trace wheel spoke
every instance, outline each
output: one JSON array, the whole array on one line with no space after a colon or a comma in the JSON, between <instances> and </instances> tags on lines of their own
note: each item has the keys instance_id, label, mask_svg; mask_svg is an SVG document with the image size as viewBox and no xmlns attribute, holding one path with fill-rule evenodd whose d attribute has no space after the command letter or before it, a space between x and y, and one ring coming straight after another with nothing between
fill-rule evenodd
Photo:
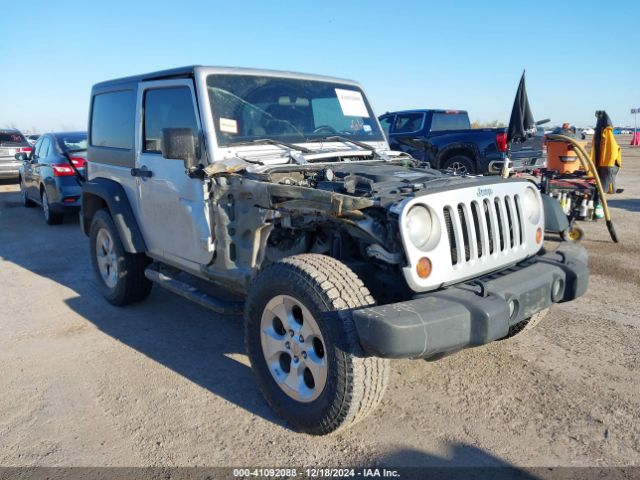
<instances>
[{"instance_id":1,"label":"wheel spoke","mask_svg":"<svg viewBox=\"0 0 640 480\"><path fill-rule=\"evenodd\" d=\"M100 256L99 252L96 258L98 265L101 270L106 269L107 267L108 262L106 257L101 255Z\"/></svg>"},{"instance_id":2,"label":"wheel spoke","mask_svg":"<svg viewBox=\"0 0 640 480\"><path fill-rule=\"evenodd\" d=\"M263 330L262 341L263 348L265 357L269 359L273 358L277 354L286 350L284 344L285 338L278 335L273 328L274 327L270 327Z\"/></svg>"},{"instance_id":3,"label":"wheel spoke","mask_svg":"<svg viewBox=\"0 0 640 480\"><path fill-rule=\"evenodd\" d=\"M299 326L299 328L297 332L298 335L302 335L304 339L305 343L306 343L311 340L313 336L320 332L315 332L310 322L305 321L302 326Z\"/></svg>"},{"instance_id":4,"label":"wheel spoke","mask_svg":"<svg viewBox=\"0 0 640 480\"><path fill-rule=\"evenodd\" d=\"M299 372L299 363L297 368L292 360L291 368L283 383L296 392L299 392L301 387L301 380Z\"/></svg>"},{"instance_id":5,"label":"wheel spoke","mask_svg":"<svg viewBox=\"0 0 640 480\"><path fill-rule=\"evenodd\" d=\"M303 365L310 370L312 374L314 381L316 385L323 385L326 378L326 358L320 358L311 350L308 354L308 356Z\"/></svg>"},{"instance_id":6,"label":"wheel spoke","mask_svg":"<svg viewBox=\"0 0 640 480\"><path fill-rule=\"evenodd\" d=\"M289 315L287 311L284 303L278 303L273 305L269 309L269 311L273 317L278 317L282 323L285 329L289 330L289 320L288 315Z\"/></svg>"},{"instance_id":7,"label":"wheel spoke","mask_svg":"<svg viewBox=\"0 0 640 480\"><path fill-rule=\"evenodd\" d=\"M283 296L283 304L286 315L284 318L280 317L283 323L288 330L290 329L296 332L300 329L300 324L294 319L293 314L293 308L296 304L292 298Z\"/></svg>"},{"instance_id":8,"label":"wheel spoke","mask_svg":"<svg viewBox=\"0 0 640 480\"><path fill-rule=\"evenodd\" d=\"M117 270L110 265L109 264L108 270L109 268L109 279L112 285L116 286L115 285L117 282L118 277L117 272Z\"/></svg>"}]
</instances>

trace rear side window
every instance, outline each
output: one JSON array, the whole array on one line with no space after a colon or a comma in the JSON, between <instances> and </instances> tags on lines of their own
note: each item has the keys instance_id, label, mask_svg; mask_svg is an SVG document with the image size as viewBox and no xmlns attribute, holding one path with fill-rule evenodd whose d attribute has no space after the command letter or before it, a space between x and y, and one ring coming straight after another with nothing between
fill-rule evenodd
<instances>
[{"instance_id":1,"label":"rear side window","mask_svg":"<svg viewBox=\"0 0 640 480\"><path fill-rule=\"evenodd\" d=\"M24 137L20 132L14 131L0 131L0 145L9 145L21 146L23 145L27 147L28 143Z\"/></svg>"},{"instance_id":2,"label":"rear side window","mask_svg":"<svg viewBox=\"0 0 640 480\"><path fill-rule=\"evenodd\" d=\"M394 133L408 133L415 132L420 130L422 126L423 117L424 115L420 113L412 113L408 114L397 114L394 129Z\"/></svg>"},{"instance_id":3,"label":"rear side window","mask_svg":"<svg viewBox=\"0 0 640 480\"><path fill-rule=\"evenodd\" d=\"M39 143L39 144L36 149L36 156L39 160L47 158L51 146L50 141L47 137L43 137Z\"/></svg>"},{"instance_id":4,"label":"rear side window","mask_svg":"<svg viewBox=\"0 0 640 480\"><path fill-rule=\"evenodd\" d=\"M470 125L467 113L438 113L434 112L432 118L431 131L457 130L466 129L470 129Z\"/></svg>"},{"instance_id":5,"label":"rear side window","mask_svg":"<svg viewBox=\"0 0 640 480\"><path fill-rule=\"evenodd\" d=\"M90 137L92 146L132 149L134 140L134 128L136 101L136 93L132 90L100 94L95 96L93 102Z\"/></svg>"},{"instance_id":6,"label":"rear side window","mask_svg":"<svg viewBox=\"0 0 640 480\"><path fill-rule=\"evenodd\" d=\"M168 88L150 89L145 92L144 103L144 152L161 153L160 144L162 129L167 128L191 128L195 135L197 131L197 125L191 91L188 87L172 87Z\"/></svg>"}]
</instances>

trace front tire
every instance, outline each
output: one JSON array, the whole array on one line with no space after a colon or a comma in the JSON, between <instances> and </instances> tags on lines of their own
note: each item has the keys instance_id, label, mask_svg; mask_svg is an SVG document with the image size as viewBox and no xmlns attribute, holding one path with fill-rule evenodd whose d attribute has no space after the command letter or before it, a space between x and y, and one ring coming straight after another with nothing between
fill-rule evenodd
<instances>
[{"instance_id":1,"label":"front tire","mask_svg":"<svg viewBox=\"0 0 640 480\"><path fill-rule=\"evenodd\" d=\"M361 280L344 264L330 257L316 254L304 254L286 258L267 267L254 281L250 289L245 309L245 341L249 358L263 396L274 411L303 432L319 435L331 433L354 423L368 415L379 403L387 386L390 368L388 360L365 356L359 343L350 310L371 305L375 302Z\"/></svg>"},{"instance_id":2,"label":"front tire","mask_svg":"<svg viewBox=\"0 0 640 480\"><path fill-rule=\"evenodd\" d=\"M101 292L110 303L117 306L122 306L143 300L149 295L153 283L145 277L144 272L151 260L145 254L132 254L125 251L120 239L118 231L108 211L103 209L96 212L92 220L90 230L90 240L91 258L98 286Z\"/></svg>"}]
</instances>

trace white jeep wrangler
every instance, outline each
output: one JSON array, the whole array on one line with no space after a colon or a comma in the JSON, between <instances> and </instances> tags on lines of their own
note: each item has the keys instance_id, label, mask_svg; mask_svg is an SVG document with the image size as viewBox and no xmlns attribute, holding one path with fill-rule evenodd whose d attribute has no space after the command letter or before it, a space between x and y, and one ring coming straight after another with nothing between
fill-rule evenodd
<instances>
[{"instance_id":1,"label":"white jeep wrangler","mask_svg":"<svg viewBox=\"0 0 640 480\"><path fill-rule=\"evenodd\" d=\"M94 85L91 99L87 180L83 188L81 220L84 232L90 236L91 255L99 287L108 301L119 306L145 299L155 283L220 313L244 312L246 348L260 388L271 407L297 428L308 433L326 434L363 418L379 403L388 381L389 358L431 358L512 335L555 302L571 301L585 292L588 281L585 252L577 246L545 253L543 239L546 206L533 182L445 174L424 167L404 153L391 151L361 86L351 81L287 72L195 66L114 80Z\"/></svg>"}]
</instances>

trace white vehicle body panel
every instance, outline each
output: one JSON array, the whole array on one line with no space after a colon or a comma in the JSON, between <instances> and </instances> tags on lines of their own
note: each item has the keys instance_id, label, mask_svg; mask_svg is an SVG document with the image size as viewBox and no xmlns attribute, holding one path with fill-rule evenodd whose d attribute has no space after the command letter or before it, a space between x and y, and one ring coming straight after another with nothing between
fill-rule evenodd
<instances>
[{"instance_id":1,"label":"white vehicle body panel","mask_svg":"<svg viewBox=\"0 0 640 480\"><path fill-rule=\"evenodd\" d=\"M152 172L152 177L135 177L135 184L137 209L142 220L139 225L151 256L180 262L185 260L197 264L206 264L210 262L213 254L213 248L205 184L201 179L189 177L186 173L183 162L164 158L162 154L144 152L142 143L143 133L143 104L144 92L149 89L177 87L186 87L192 92L194 113L198 111L194 95L192 81L180 79L151 82L140 82L138 90L135 144L136 168L146 169ZM199 128L201 119L197 118Z\"/></svg>"},{"instance_id":2,"label":"white vehicle body panel","mask_svg":"<svg viewBox=\"0 0 640 480\"><path fill-rule=\"evenodd\" d=\"M394 207L400 214L400 226L403 243L409 265L403 268L404 277L411 289L417 292L429 291L507 267L534 255L540 250L542 243L536 243L536 230L544 226L543 206L540 195L534 187L539 204L540 216L536 223L531 222L524 211L523 200L525 189L533 186L528 182L505 182L437 192L408 200ZM409 240L406 225L406 216L410 209L418 204L427 207L435 220L434 235L440 236L436 241L430 242L426 250L419 249ZM416 266L421 257L427 257L432 263L432 272L427 279L420 279L416 271ZM472 208L484 207L485 203L490 207L486 211L489 215L483 219L472 213ZM445 216L445 208L449 209L453 236L450 242ZM458 254L455 263L451 251L452 245L456 245ZM513 225L513 239L509 232ZM458 206L463 211L463 215L459 214ZM477 239L476 231L481 234ZM501 241L504 248L499 248Z\"/></svg>"}]
</instances>

